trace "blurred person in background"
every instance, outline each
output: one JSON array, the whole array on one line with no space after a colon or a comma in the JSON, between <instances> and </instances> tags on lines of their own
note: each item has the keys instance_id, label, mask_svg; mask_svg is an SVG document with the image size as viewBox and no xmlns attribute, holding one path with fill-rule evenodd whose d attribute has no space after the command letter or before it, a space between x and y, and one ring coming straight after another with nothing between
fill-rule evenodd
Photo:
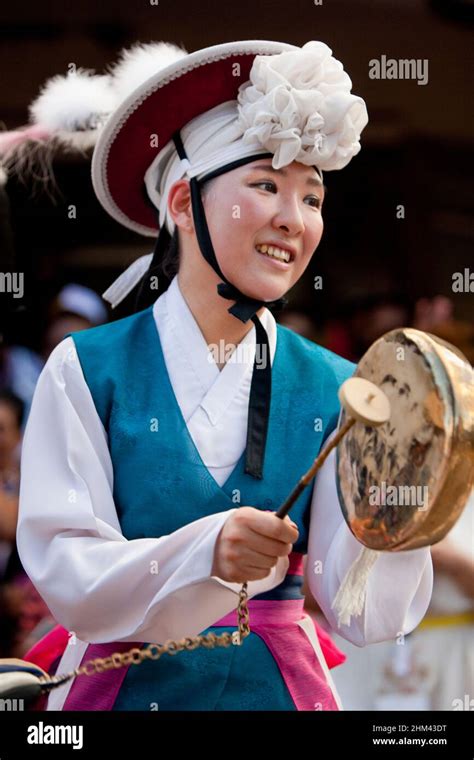
<instances>
[{"instance_id":1,"label":"blurred person in background","mask_svg":"<svg viewBox=\"0 0 474 760\"><path fill-rule=\"evenodd\" d=\"M288 309L280 315L277 322L287 327L296 333L315 343L322 344L321 337L316 325L312 318L304 312L293 309Z\"/></svg>"},{"instance_id":2,"label":"blurred person in background","mask_svg":"<svg viewBox=\"0 0 474 760\"><path fill-rule=\"evenodd\" d=\"M42 355L45 362L52 351L60 342L66 334L85 329L105 323L108 316L107 309L100 296L91 289L80 284L70 283L63 287L50 305L48 313L48 325L43 340Z\"/></svg>"},{"instance_id":3,"label":"blurred person in background","mask_svg":"<svg viewBox=\"0 0 474 760\"><path fill-rule=\"evenodd\" d=\"M61 289L48 307L47 326L41 341L41 350L40 354L23 345L8 345L0 334L0 389L9 390L21 399L24 405L22 428L23 432L29 415L32 399L38 378L50 353L66 334L102 324L107 321L107 309L102 300L92 289L76 283L69 283Z\"/></svg>"},{"instance_id":4,"label":"blurred person in background","mask_svg":"<svg viewBox=\"0 0 474 760\"><path fill-rule=\"evenodd\" d=\"M6 565L15 541L18 507L18 498L20 475L20 464L18 454L19 445L21 440L21 427L24 410L23 401L10 391L4 390L0 392L0 580L3 576Z\"/></svg>"},{"instance_id":5,"label":"blurred person in background","mask_svg":"<svg viewBox=\"0 0 474 760\"><path fill-rule=\"evenodd\" d=\"M24 411L24 403L10 391L4 389L0 394L0 656L16 656L21 657L35 639L33 631L45 618L50 618L49 610L24 571L16 549L16 534L20 477L20 467L18 455Z\"/></svg>"}]
</instances>

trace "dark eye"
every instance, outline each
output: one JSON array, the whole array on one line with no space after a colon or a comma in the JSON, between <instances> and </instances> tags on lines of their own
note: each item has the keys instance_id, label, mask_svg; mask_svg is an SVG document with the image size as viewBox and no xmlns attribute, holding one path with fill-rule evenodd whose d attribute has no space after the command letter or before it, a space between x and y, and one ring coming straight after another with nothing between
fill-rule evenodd
<instances>
[{"instance_id":1,"label":"dark eye","mask_svg":"<svg viewBox=\"0 0 474 760\"><path fill-rule=\"evenodd\" d=\"M264 186L270 192L277 192L277 186L271 181L265 180L260 182L254 183L250 186L255 187L260 187ZM313 203L308 204L315 208L320 209L322 205L321 198L317 196L308 196L309 200Z\"/></svg>"},{"instance_id":2,"label":"dark eye","mask_svg":"<svg viewBox=\"0 0 474 760\"><path fill-rule=\"evenodd\" d=\"M259 187L265 185L265 186L269 186L270 190L268 191L276 191L276 187L274 183L270 181L260 181L262 182L255 183L251 186L255 187Z\"/></svg>"}]
</instances>

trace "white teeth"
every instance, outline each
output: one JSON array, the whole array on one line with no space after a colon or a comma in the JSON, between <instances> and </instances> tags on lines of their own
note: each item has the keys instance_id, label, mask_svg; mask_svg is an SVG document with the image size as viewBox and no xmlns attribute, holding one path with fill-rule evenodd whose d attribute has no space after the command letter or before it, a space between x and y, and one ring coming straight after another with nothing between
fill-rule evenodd
<instances>
[{"instance_id":1,"label":"white teeth","mask_svg":"<svg viewBox=\"0 0 474 760\"><path fill-rule=\"evenodd\" d=\"M270 256L286 262L289 262L291 258L290 253L275 246L263 244L256 246L257 250L261 252Z\"/></svg>"}]
</instances>

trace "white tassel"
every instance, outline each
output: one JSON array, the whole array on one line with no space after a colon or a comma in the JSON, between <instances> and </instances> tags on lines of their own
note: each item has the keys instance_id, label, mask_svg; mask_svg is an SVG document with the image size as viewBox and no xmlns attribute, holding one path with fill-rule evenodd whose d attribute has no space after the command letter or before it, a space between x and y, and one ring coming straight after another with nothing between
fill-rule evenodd
<instances>
[{"instance_id":1,"label":"white tassel","mask_svg":"<svg viewBox=\"0 0 474 760\"><path fill-rule=\"evenodd\" d=\"M153 257L153 252L138 258L102 293L102 297L111 304L113 309L130 293L140 280L149 267Z\"/></svg>"},{"instance_id":2,"label":"white tassel","mask_svg":"<svg viewBox=\"0 0 474 760\"><path fill-rule=\"evenodd\" d=\"M366 589L370 572L381 553L365 547L362 548L360 553L347 572L331 606L335 611L338 617L338 626L345 625L350 625L351 617L358 617L362 612L364 607L366 595Z\"/></svg>"}]
</instances>

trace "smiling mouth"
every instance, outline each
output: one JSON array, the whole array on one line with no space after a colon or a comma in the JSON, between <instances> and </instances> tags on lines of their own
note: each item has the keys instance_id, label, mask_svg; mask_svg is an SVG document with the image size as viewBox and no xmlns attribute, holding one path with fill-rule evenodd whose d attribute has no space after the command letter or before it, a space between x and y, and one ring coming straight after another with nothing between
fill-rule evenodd
<instances>
[{"instance_id":1,"label":"smiling mouth","mask_svg":"<svg viewBox=\"0 0 474 760\"><path fill-rule=\"evenodd\" d=\"M280 262L285 263L291 263L294 258L294 254L289 251L280 248L276 246L269 245L263 244L255 245L255 249L260 253L268 257Z\"/></svg>"}]
</instances>

